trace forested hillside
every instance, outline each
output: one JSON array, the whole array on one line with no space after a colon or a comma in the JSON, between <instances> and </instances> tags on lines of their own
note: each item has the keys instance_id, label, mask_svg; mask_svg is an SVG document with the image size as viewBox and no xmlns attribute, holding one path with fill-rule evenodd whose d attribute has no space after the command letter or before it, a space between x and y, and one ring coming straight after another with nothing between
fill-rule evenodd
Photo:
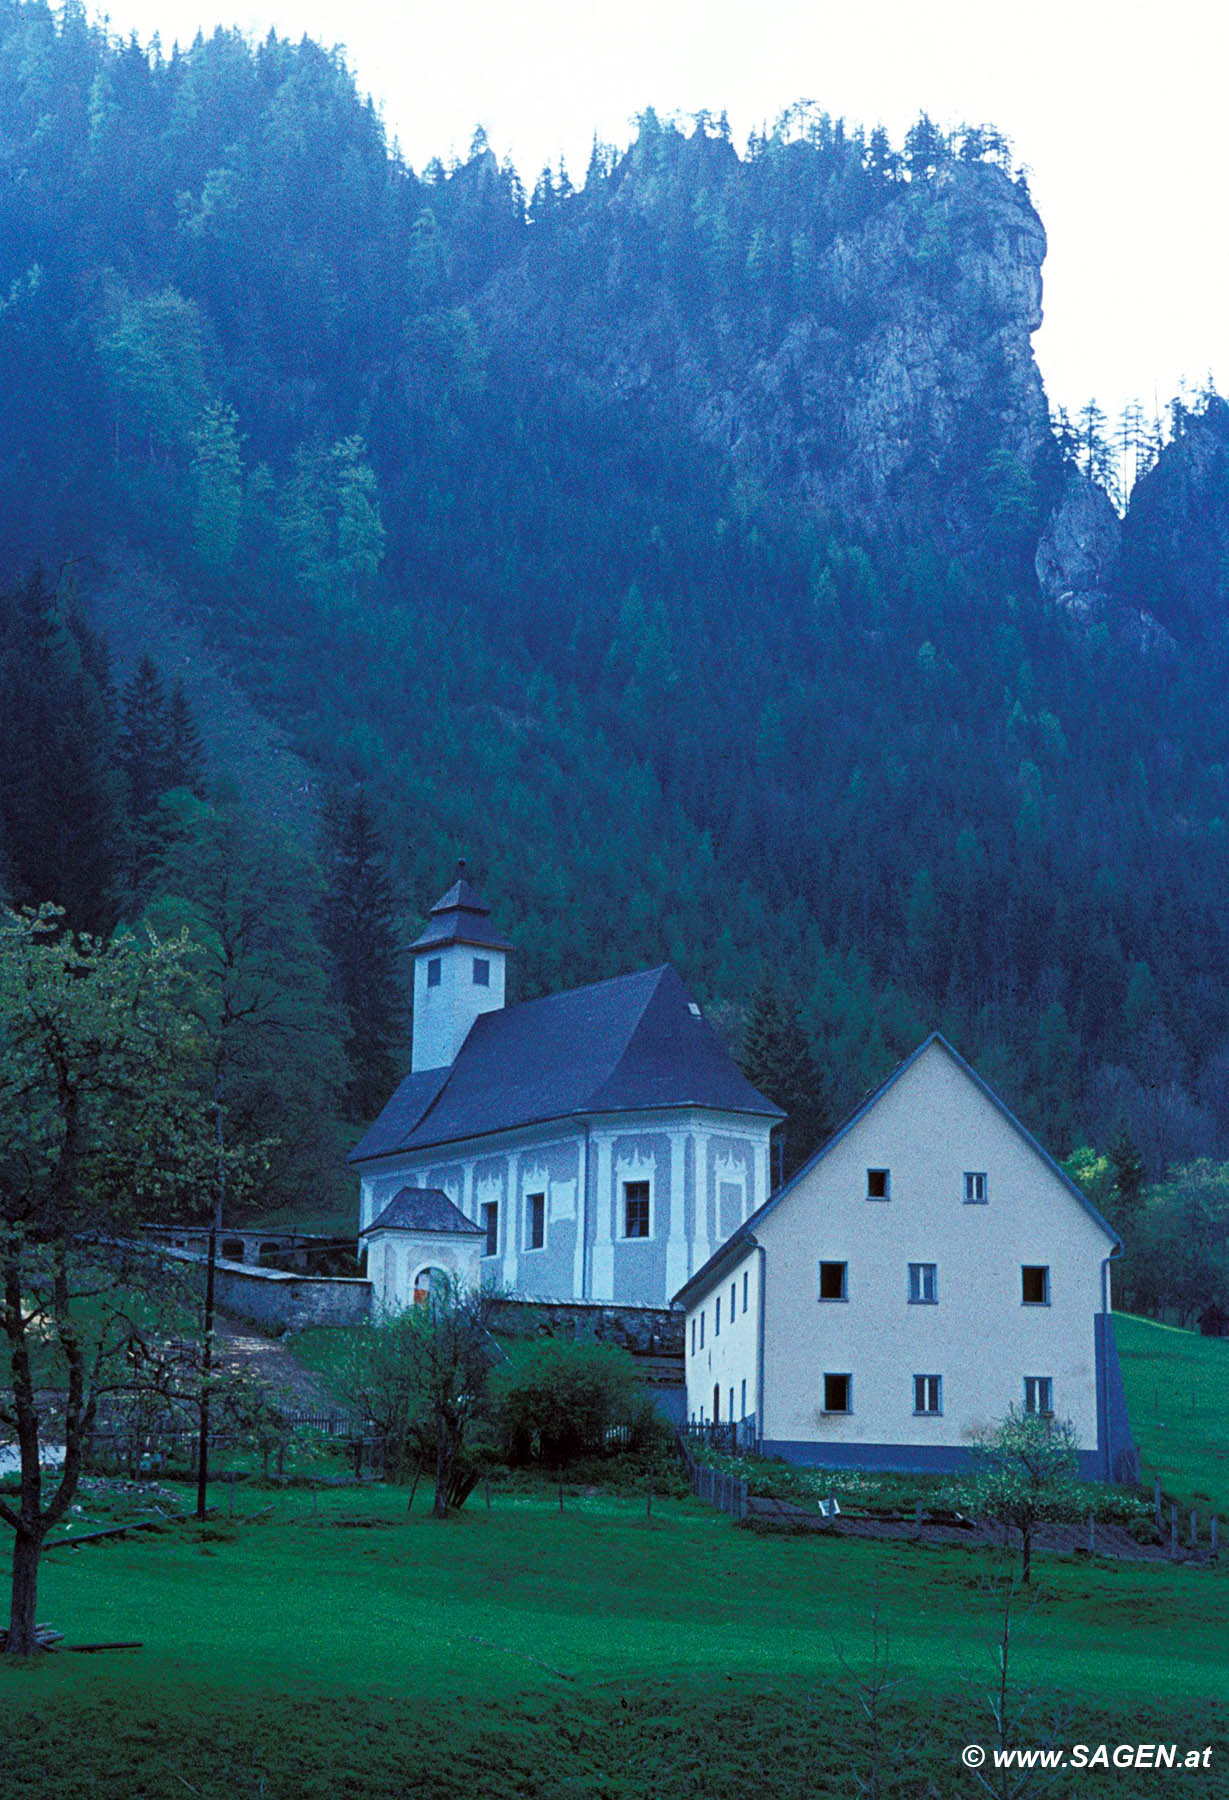
<instances>
[{"instance_id":1,"label":"forested hillside","mask_svg":"<svg viewBox=\"0 0 1229 1800\"><path fill-rule=\"evenodd\" d=\"M923 118L901 147L801 108L739 153L721 120L642 121L630 149L596 147L582 188L548 170L527 191L480 137L459 167L405 168L336 54L224 32L173 55L110 41L72 5L0 0L0 585L8 591L7 694L24 687L32 611L122 610L158 663L160 622L177 615L315 772L314 806L333 793L325 854L299 819L283 880L321 979L294 1004L341 1008L312 1025L351 1059L329 1078L358 1118L403 1033L387 941L380 980L342 969L345 868L377 872L378 915L405 939L464 853L517 949L520 996L670 958L733 1038L766 977L800 1010L831 1115L855 1100L933 1025L942 1027L1058 1151L1128 1131L1152 1174L1195 1154L1229 1155L1226 663L1229 413L1212 394L1149 448L1124 523L1093 482L1109 468L1095 412L1054 432L1033 358L1045 234L1001 139L981 127L943 137ZM173 799L145 861L111 851L82 924L107 926L199 888L202 820ZM74 901L12 818L86 833L71 787L21 800L36 731L9 702L2 849L11 898ZM232 785L197 802L269 838L262 797ZM90 701L100 743L125 723L95 647ZM390 1012L363 1048L363 998L379 989ZM368 850L343 849L361 789ZM214 727L187 673L207 750ZM252 1119L264 1089L252 1051Z\"/></svg>"}]
</instances>

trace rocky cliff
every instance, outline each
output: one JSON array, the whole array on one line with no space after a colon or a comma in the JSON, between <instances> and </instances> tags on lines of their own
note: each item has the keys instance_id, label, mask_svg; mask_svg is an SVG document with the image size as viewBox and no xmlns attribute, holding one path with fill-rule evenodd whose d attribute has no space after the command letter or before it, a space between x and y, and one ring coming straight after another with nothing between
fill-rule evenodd
<instances>
[{"instance_id":1,"label":"rocky cliff","mask_svg":"<svg viewBox=\"0 0 1229 1800\"><path fill-rule=\"evenodd\" d=\"M791 143L743 159L722 139L643 131L624 159L561 210L558 227L539 219L521 260L492 284L478 304L495 335L511 335L542 381L593 386L667 410L765 484L816 502L865 535L971 549L1008 538L1031 550L1058 481L1046 401L1030 340L1040 321L1044 231L1022 185L995 162L941 157L933 167L875 175L853 165L847 146Z\"/></svg>"}]
</instances>

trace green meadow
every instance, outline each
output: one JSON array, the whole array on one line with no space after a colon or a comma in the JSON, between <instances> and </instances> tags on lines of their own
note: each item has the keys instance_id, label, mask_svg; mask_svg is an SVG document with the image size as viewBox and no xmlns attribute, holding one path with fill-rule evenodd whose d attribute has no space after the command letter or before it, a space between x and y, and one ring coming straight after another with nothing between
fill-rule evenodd
<instances>
[{"instance_id":1,"label":"green meadow","mask_svg":"<svg viewBox=\"0 0 1229 1800\"><path fill-rule=\"evenodd\" d=\"M849 1682L866 1677L875 1613L892 1669L880 1720L895 1793L922 1796L978 1792L958 1756L964 1742L992 1742L986 1695L994 1679L998 1564L991 1554L838 1539L757 1537L691 1501L659 1502L650 1521L642 1501L602 1498L499 1495L442 1524L406 1507L401 1489L284 1493L266 1514L227 1517L221 1493L217 1521L51 1554L45 1569L40 1614L78 1642L140 1638L141 1651L44 1658L36 1667L0 1667L0 1733L14 1794L77 1796L249 1795L285 1800L341 1795L575 1796L698 1795L855 1796L870 1764L867 1720ZM1182 1795L1223 1795L1229 1748L1225 1700L1226 1580L1217 1571L1042 1558L1036 1595L1016 1608L1012 1679L1030 1708L1021 1743L1162 1741L1215 1749L1211 1769L1181 1775ZM1084 1773L1049 1793L1136 1795L1165 1789L1166 1775Z\"/></svg>"},{"instance_id":2,"label":"green meadow","mask_svg":"<svg viewBox=\"0 0 1229 1800\"><path fill-rule=\"evenodd\" d=\"M1158 1476L1166 1493L1202 1511L1218 1512L1223 1525L1229 1523L1229 1339L1203 1338L1200 1334L1129 1315L1116 1315L1115 1329L1132 1429L1141 1457L1142 1477L1149 1488Z\"/></svg>"},{"instance_id":3,"label":"green meadow","mask_svg":"<svg viewBox=\"0 0 1229 1800\"><path fill-rule=\"evenodd\" d=\"M968 1742L994 1748L991 1708L1006 1561L991 1552L847 1538L758 1536L691 1500L638 1498L571 1489L500 1484L442 1524L427 1516L429 1495L381 1485L264 1490L251 1481L214 1490L215 1510L204 1528L185 1516L149 1533L50 1552L44 1564L39 1615L76 1643L140 1639L140 1650L50 1656L31 1666L0 1665L0 1794L52 1800L337 1800L522 1800L746 1800L856 1800L877 1777L880 1800L939 1800L984 1792L959 1754ZM1221 1568L1040 1555L1033 1593L1013 1604L1010 1673L1015 1742L1032 1747L1161 1743L1212 1754L1199 1770L1060 1770L1010 1790L1068 1800L1137 1800L1155 1794L1222 1800L1229 1791L1229 1585ZM1124 1316L1117 1329L1129 1404L1146 1474L1183 1502L1227 1513L1229 1345ZM876 1630L888 1667L873 1733L865 1705ZM122 1498L88 1490L75 1529L108 1522ZM296 1345L326 1377L341 1339L317 1332Z\"/></svg>"}]
</instances>

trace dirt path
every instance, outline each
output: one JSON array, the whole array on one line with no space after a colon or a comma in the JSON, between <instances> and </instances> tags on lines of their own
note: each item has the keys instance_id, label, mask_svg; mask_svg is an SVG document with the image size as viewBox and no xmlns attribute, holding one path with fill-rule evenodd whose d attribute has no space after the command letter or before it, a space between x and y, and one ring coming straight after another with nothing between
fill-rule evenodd
<instances>
[{"instance_id":1,"label":"dirt path","mask_svg":"<svg viewBox=\"0 0 1229 1800\"><path fill-rule=\"evenodd\" d=\"M216 1326L220 1357L227 1367L248 1375L264 1386L275 1399L292 1410L334 1412L343 1410L319 1378L304 1368L282 1344L219 1315Z\"/></svg>"}]
</instances>

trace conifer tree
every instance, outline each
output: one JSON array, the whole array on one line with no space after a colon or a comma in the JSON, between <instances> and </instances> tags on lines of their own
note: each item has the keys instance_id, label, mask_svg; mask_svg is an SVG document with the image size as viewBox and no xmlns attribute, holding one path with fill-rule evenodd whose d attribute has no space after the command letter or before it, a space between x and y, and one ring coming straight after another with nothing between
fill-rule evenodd
<instances>
[{"instance_id":1,"label":"conifer tree","mask_svg":"<svg viewBox=\"0 0 1229 1800\"><path fill-rule=\"evenodd\" d=\"M181 678L176 676L167 706L167 721L163 789L186 788L202 800L205 796L205 774L206 762L204 745Z\"/></svg>"},{"instance_id":2,"label":"conifer tree","mask_svg":"<svg viewBox=\"0 0 1229 1800\"><path fill-rule=\"evenodd\" d=\"M16 905L61 905L72 929L106 934L118 918L118 880L124 845L122 784L117 771L106 652L73 600L51 590L37 571L16 595L0 598L0 837L5 849L7 882Z\"/></svg>"},{"instance_id":3,"label":"conifer tree","mask_svg":"<svg viewBox=\"0 0 1229 1800\"><path fill-rule=\"evenodd\" d=\"M753 999L746 1030L741 1065L749 1081L787 1113L781 1156L781 1173L786 1178L821 1144L831 1127L821 1077L795 1006L767 977L763 979Z\"/></svg>"},{"instance_id":4,"label":"conifer tree","mask_svg":"<svg viewBox=\"0 0 1229 1800\"><path fill-rule=\"evenodd\" d=\"M348 1113L357 1121L370 1119L389 1096L396 1081L395 1050L401 1035L402 1006L392 886L387 871L387 858L367 797L361 788L350 799L334 799L327 808L323 836L325 894L321 914L321 936L332 957L335 993L347 1019L346 1051L350 1073L347 1092Z\"/></svg>"}]
</instances>

